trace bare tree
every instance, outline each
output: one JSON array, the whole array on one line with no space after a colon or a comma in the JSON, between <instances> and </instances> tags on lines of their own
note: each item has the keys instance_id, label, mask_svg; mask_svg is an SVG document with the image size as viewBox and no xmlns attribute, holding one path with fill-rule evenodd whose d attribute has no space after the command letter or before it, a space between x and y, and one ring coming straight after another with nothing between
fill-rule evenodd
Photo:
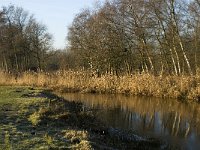
<instances>
[{"instance_id":1,"label":"bare tree","mask_svg":"<svg viewBox=\"0 0 200 150\"><path fill-rule=\"evenodd\" d=\"M52 36L47 32L47 29L45 25L37 23L35 19L33 18L32 17L29 21L27 26L25 30L26 32L27 39L29 40L29 48L32 54L32 58L33 56L37 61L37 65L38 69L44 69L45 61L47 51L51 49Z\"/></svg>"},{"instance_id":2,"label":"bare tree","mask_svg":"<svg viewBox=\"0 0 200 150\"><path fill-rule=\"evenodd\" d=\"M44 61L46 53L50 48L51 46L51 37L47 30L45 26L38 23L36 21L32 15L28 15L30 14L22 8L13 6L12 5L7 7L3 7L1 14L1 20L3 15L3 25L1 21L1 38L0 43L1 43L0 50L1 48L2 65L4 69L8 71L9 70L22 71L27 70L32 66L36 66L35 62L37 62L33 59L36 59L38 63L38 66L41 70L43 68L42 64L45 64Z\"/></svg>"}]
</instances>

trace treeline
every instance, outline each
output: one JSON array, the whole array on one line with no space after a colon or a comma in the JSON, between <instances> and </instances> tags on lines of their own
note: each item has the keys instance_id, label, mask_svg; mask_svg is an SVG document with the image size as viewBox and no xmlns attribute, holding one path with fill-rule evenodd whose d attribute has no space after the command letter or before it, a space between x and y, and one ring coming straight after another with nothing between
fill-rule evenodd
<instances>
[{"instance_id":1,"label":"treeline","mask_svg":"<svg viewBox=\"0 0 200 150\"><path fill-rule=\"evenodd\" d=\"M7 7L3 7L0 11L0 67L6 71L23 71L31 69L43 69L49 54L47 52L52 49L51 47L52 39L51 35L47 31L46 26L38 22L35 18L22 8L13 6L9 6Z\"/></svg>"},{"instance_id":2,"label":"treeline","mask_svg":"<svg viewBox=\"0 0 200 150\"><path fill-rule=\"evenodd\" d=\"M97 4L91 9L84 9L75 17L69 29L67 37L67 50L55 50L52 46L52 37L48 32L46 26L38 22L35 18L22 8L11 6L3 7L0 11L0 68L6 71L19 71L34 70L38 69L47 71L64 69L83 70L88 70L102 74L106 73L119 74L131 74L135 72L140 72L156 74L167 74L180 75L184 74L193 75L198 72L200 65L200 0L134 0L108 0L102 4Z\"/></svg>"},{"instance_id":3,"label":"treeline","mask_svg":"<svg viewBox=\"0 0 200 150\"><path fill-rule=\"evenodd\" d=\"M200 63L200 1L198 0L189 1L185 0L108 0L102 5L96 5L96 7L92 9L86 9L77 14L69 30L68 39L70 52L75 61L75 67L78 68L90 69L102 73L109 72L117 74L122 73L131 73L136 71L157 74L162 73L178 75L185 74L195 74L198 70Z\"/></svg>"}]
</instances>

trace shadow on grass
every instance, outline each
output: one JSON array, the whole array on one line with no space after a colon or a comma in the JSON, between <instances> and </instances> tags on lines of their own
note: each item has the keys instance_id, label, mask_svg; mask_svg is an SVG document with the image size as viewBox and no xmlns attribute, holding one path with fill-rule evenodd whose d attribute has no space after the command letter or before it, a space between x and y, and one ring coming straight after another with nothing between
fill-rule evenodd
<instances>
[{"instance_id":1,"label":"shadow on grass","mask_svg":"<svg viewBox=\"0 0 200 150\"><path fill-rule=\"evenodd\" d=\"M23 101L20 105L8 104L6 105L6 109L0 109L0 130L3 130L0 136L0 147L6 148L10 147L16 149L28 149L32 148L41 149L162 149L168 149L169 147L161 141L154 139L146 139L126 132L111 128L107 127L101 122L96 118L96 110L88 109L83 108L83 104L75 102L70 102L62 98L55 95L49 90L44 90L39 92L35 92L33 88L29 92L22 95ZM36 98L33 100L31 99Z\"/></svg>"}]
</instances>

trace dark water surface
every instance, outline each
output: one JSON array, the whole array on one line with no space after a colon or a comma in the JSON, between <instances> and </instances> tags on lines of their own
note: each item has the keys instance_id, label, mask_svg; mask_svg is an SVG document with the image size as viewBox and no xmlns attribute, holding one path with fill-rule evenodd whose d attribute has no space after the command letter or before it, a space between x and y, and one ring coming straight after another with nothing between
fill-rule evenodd
<instances>
[{"instance_id":1,"label":"dark water surface","mask_svg":"<svg viewBox=\"0 0 200 150\"><path fill-rule=\"evenodd\" d=\"M87 107L93 108L99 110L97 115L104 123L110 127L117 128L134 132L141 136L148 137L154 137L159 138L165 140L179 148L183 149L194 150L200 150L200 104L192 103L184 103L176 100L166 99L153 98L141 97L118 95L106 95L86 94L68 93L63 94L57 94L68 100L81 102Z\"/></svg>"}]
</instances>

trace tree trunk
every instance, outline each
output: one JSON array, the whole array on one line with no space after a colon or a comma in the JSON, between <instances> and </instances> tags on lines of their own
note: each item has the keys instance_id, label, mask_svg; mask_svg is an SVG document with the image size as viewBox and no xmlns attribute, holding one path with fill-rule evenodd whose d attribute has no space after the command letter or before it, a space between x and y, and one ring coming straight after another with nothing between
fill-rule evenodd
<instances>
[{"instance_id":1,"label":"tree trunk","mask_svg":"<svg viewBox=\"0 0 200 150\"><path fill-rule=\"evenodd\" d=\"M190 64L190 63L186 54L181 38L179 32L177 21L176 16L174 3L176 2L174 0L170 0L170 8L171 6L170 11L172 23L175 28L175 35L177 35L179 46L180 44L181 51L183 55L185 61L187 65L189 74L192 75L192 70Z\"/></svg>"},{"instance_id":2,"label":"tree trunk","mask_svg":"<svg viewBox=\"0 0 200 150\"><path fill-rule=\"evenodd\" d=\"M187 65L189 74L192 75L193 75L190 63L186 54L184 50L184 48L181 40L179 36L179 44L181 48L183 55Z\"/></svg>"},{"instance_id":3,"label":"tree trunk","mask_svg":"<svg viewBox=\"0 0 200 150\"><path fill-rule=\"evenodd\" d=\"M174 67L175 75L178 75L177 67L175 61L174 56L173 58L173 53L171 48L169 48L169 49L171 56L172 62Z\"/></svg>"},{"instance_id":4,"label":"tree trunk","mask_svg":"<svg viewBox=\"0 0 200 150\"><path fill-rule=\"evenodd\" d=\"M176 49L174 37L173 38L173 49L176 57L177 63L177 74L180 75L181 73L180 60ZM176 64L175 63L175 65L176 65Z\"/></svg>"},{"instance_id":5,"label":"tree trunk","mask_svg":"<svg viewBox=\"0 0 200 150\"><path fill-rule=\"evenodd\" d=\"M16 70L19 71L19 67L18 60L16 53L15 54L15 60L16 66Z\"/></svg>"},{"instance_id":6,"label":"tree trunk","mask_svg":"<svg viewBox=\"0 0 200 150\"><path fill-rule=\"evenodd\" d=\"M5 71L8 72L8 66L7 61L5 55L6 54L3 54L4 66Z\"/></svg>"},{"instance_id":7,"label":"tree trunk","mask_svg":"<svg viewBox=\"0 0 200 150\"><path fill-rule=\"evenodd\" d=\"M154 66L151 58L149 52L146 42L144 39L142 39L143 49L144 51L145 49L146 53L150 66L151 70L151 72L154 72Z\"/></svg>"}]
</instances>

